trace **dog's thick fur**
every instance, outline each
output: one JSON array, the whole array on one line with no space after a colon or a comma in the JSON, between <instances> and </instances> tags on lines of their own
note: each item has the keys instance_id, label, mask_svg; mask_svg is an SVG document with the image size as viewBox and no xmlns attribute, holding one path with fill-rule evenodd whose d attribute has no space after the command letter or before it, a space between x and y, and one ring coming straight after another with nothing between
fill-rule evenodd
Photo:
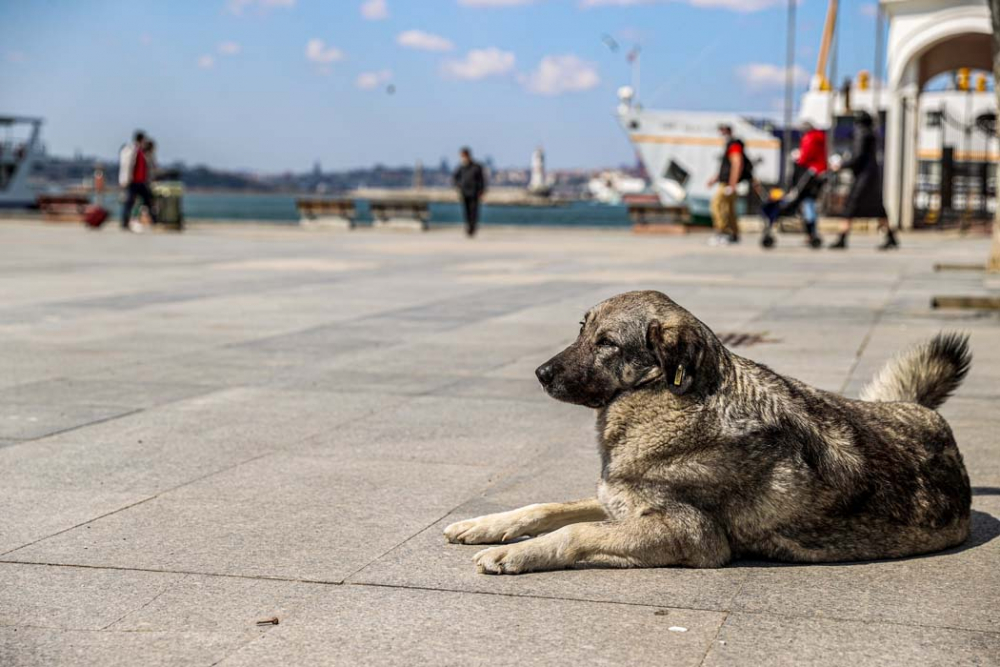
<instances>
[{"instance_id":1,"label":"dog's thick fur","mask_svg":"<svg viewBox=\"0 0 1000 667\"><path fill-rule=\"evenodd\" d=\"M965 336L942 335L891 362L862 393L863 400L852 400L805 385L728 351L707 326L660 292L646 291L618 295L588 311L577 341L536 371L550 396L596 409L602 470L596 498L569 503L535 505L451 524L444 532L449 541L468 544L507 543L475 554L479 572L509 574L590 564L620 567L678 566L719 567L741 556L801 562L843 561L899 557L936 551L961 544L969 534L971 493L967 474L948 423L935 411L967 374L971 359Z\"/></svg>"}]
</instances>

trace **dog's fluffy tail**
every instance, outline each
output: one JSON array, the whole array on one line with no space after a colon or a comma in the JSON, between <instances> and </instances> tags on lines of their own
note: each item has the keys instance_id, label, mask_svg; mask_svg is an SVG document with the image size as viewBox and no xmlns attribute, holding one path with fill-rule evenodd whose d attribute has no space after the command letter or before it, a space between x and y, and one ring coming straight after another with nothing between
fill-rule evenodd
<instances>
[{"instance_id":1,"label":"dog's fluffy tail","mask_svg":"<svg viewBox=\"0 0 1000 667\"><path fill-rule=\"evenodd\" d=\"M862 400L885 402L898 401L915 402L932 409L938 408L957 389L969 370L972 356L968 346L968 335L955 333L942 333L927 342L897 356L884 367L861 392Z\"/></svg>"}]
</instances>

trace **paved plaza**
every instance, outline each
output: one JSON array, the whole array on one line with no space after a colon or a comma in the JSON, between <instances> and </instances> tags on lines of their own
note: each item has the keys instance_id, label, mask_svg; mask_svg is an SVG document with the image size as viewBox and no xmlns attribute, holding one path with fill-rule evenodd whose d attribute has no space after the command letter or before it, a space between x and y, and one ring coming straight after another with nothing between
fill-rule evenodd
<instances>
[{"instance_id":1,"label":"paved plaza","mask_svg":"<svg viewBox=\"0 0 1000 667\"><path fill-rule=\"evenodd\" d=\"M742 247L709 248L704 236L648 237L617 231L489 229L472 242L453 229L422 234L383 232L324 233L272 226L200 226L185 233L136 235L4 219L0 234L0 665L364 665L999 665L1000 640L1000 314L930 310L932 294L998 294L1000 281L973 271L934 272L934 263L984 262L988 239L929 234L904 236L899 253L879 254L874 236L857 235L849 252L809 251L788 235L767 255L749 237ZM948 328L971 332L975 358L968 380L942 410L955 431L973 483L973 536L964 546L941 554L895 561L809 566L743 561L721 569L573 570L500 577L477 575L471 559L480 547L446 544L441 530L452 521L534 502L593 496L599 468L592 410L558 403L541 392L532 370L575 337L583 311L608 295L636 288L663 290L721 334L759 334L733 350L819 387L856 396L865 380L896 350Z\"/></svg>"}]
</instances>

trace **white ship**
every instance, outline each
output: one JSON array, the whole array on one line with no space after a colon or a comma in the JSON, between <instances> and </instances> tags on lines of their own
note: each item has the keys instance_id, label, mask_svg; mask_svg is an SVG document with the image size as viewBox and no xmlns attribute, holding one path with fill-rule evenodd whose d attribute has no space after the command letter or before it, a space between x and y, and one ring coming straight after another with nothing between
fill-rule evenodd
<instances>
[{"instance_id":1,"label":"white ship","mask_svg":"<svg viewBox=\"0 0 1000 667\"><path fill-rule=\"evenodd\" d=\"M27 117L0 116L0 208L26 208L35 206L38 192L32 179L35 164L40 155L40 131L43 119Z\"/></svg>"},{"instance_id":2,"label":"white ship","mask_svg":"<svg viewBox=\"0 0 1000 667\"><path fill-rule=\"evenodd\" d=\"M754 177L763 183L778 182L781 156L781 143L769 128L773 126L773 120L765 117L724 112L699 112L672 110L646 110L633 103L631 87L624 87L619 92L618 121L634 146L652 183L652 187L664 206L685 206L694 214L707 214L712 193L707 181L718 172L725 141L719 132L719 126L724 124L732 127L734 136L743 141L748 158L753 164Z\"/></svg>"}]
</instances>

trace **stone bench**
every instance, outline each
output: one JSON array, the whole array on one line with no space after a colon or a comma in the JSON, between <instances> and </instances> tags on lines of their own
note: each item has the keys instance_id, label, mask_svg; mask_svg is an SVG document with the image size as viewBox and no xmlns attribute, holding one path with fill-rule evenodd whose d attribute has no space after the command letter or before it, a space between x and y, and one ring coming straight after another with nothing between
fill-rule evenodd
<instances>
[{"instance_id":1,"label":"stone bench","mask_svg":"<svg viewBox=\"0 0 1000 667\"><path fill-rule=\"evenodd\" d=\"M430 215L429 204L426 200L410 199L382 199L369 201L373 219L373 225L377 228L383 228L422 231L427 231Z\"/></svg>"},{"instance_id":2,"label":"stone bench","mask_svg":"<svg viewBox=\"0 0 1000 667\"><path fill-rule=\"evenodd\" d=\"M354 200L345 198L301 198L296 200L296 206L300 215L300 225L313 228L352 229L356 226L356 206Z\"/></svg>"},{"instance_id":3,"label":"stone bench","mask_svg":"<svg viewBox=\"0 0 1000 667\"><path fill-rule=\"evenodd\" d=\"M628 216L632 223L633 231L639 233L653 233L684 234L688 232L690 227L690 215L688 209L682 206L664 206L658 203L646 202L628 203Z\"/></svg>"}]
</instances>

